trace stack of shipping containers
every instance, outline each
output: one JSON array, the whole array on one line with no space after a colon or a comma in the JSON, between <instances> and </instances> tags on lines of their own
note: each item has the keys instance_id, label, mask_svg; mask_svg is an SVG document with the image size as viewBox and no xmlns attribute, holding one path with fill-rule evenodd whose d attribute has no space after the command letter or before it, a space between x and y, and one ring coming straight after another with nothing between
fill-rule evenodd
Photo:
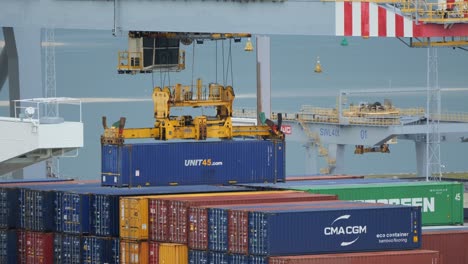
<instances>
[{"instance_id":1,"label":"stack of shipping containers","mask_svg":"<svg viewBox=\"0 0 468 264\"><path fill-rule=\"evenodd\" d=\"M246 204L255 203L298 201L310 201L336 199L334 195L317 195L294 191L277 191L263 192L250 192L199 194L192 194L172 196L151 196L121 197L120 202L120 227L121 249L121 263L149 263L153 264L164 263L186 263L188 259L189 229L190 210L194 205L242 203ZM208 224L206 220L202 220L202 224ZM209 233L205 227L205 237Z\"/></svg>"},{"instance_id":2,"label":"stack of shipping containers","mask_svg":"<svg viewBox=\"0 0 468 264\"><path fill-rule=\"evenodd\" d=\"M409 206L417 206L421 209L423 226L422 233L422 249L437 251L440 255L440 263L450 263L457 264L468 263L468 230L463 226L464 218L463 212L464 188L463 184L454 182L421 182L398 180L365 179L363 180L348 180L313 182L309 181L296 181L283 184L250 184L251 187L265 189L282 189L303 190L311 193L334 194L341 200L349 200L370 203L399 204ZM271 258L270 263L310 263L323 263L335 263L342 259L347 259L357 261L359 256L355 254L337 256L324 254L307 257L291 257ZM377 263L380 256L374 255L372 263ZM327 262L327 257L336 258L336 262ZM397 257L393 255L389 260ZM420 263L412 261L408 263ZM410 254L415 251L405 253Z\"/></svg>"},{"instance_id":3,"label":"stack of shipping containers","mask_svg":"<svg viewBox=\"0 0 468 264\"><path fill-rule=\"evenodd\" d=\"M185 263L202 264L290 264L313 263L333 264L352 261L360 264L389 262L427 264L468 264L468 229L456 226L463 223L463 186L458 183L436 183L355 179L299 181L274 184L249 184L245 186L184 186L129 188L100 187L98 183L56 182L0 185L0 263L78 263L181 264Z\"/></svg>"}]
</instances>

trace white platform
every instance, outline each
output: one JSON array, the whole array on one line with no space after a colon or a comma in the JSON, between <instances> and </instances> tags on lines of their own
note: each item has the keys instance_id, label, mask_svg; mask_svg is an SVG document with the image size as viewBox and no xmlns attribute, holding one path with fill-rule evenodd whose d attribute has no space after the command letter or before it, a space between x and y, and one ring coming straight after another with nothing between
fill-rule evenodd
<instances>
[{"instance_id":1,"label":"white platform","mask_svg":"<svg viewBox=\"0 0 468 264\"><path fill-rule=\"evenodd\" d=\"M41 107L45 102L50 103L50 99L45 100L41 99L33 99L34 101L21 102L21 106L17 108L17 114L23 116L24 105L31 102L38 107L29 107L35 109L35 115L30 118L20 118L0 117L0 175L25 167L50 158L54 156L62 156L66 153L77 149L83 147L84 138L83 135L83 124L81 121L81 102L77 102L80 108L78 121L73 122L65 121L61 118L53 118L41 117L36 114L42 111ZM57 104L57 100L52 103Z\"/></svg>"}]
</instances>

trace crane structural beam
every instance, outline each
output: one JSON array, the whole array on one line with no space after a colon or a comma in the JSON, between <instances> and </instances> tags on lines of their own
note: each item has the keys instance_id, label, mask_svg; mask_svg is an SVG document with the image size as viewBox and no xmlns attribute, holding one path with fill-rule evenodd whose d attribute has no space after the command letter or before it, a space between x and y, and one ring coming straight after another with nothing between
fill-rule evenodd
<instances>
[{"instance_id":1,"label":"crane structural beam","mask_svg":"<svg viewBox=\"0 0 468 264\"><path fill-rule=\"evenodd\" d=\"M468 10L461 9L466 6L460 6L460 11L450 11L449 15L436 7L432 10L416 12L404 5L396 5L368 2L275 1L249 1L245 2L235 1L228 2L214 1L118 1L56 1L52 0L26 1L4 0L0 12L0 27L21 27L78 29L109 30L116 34L123 31L194 32L221 32L261 34L339 36L390 37L430 37L467 36L468 28ZM259 14L261 14L261 23L259 23ZM420 16L422 12L426 15Z\"/></svg>"},{"instance_id":2,"label":"crane structural beam","mask_svg":"<svg viewBox=\"0 0 468 264\"><path fill-rule=\"evenodd\" d=\"M334 35L334 4L315 1L258 1L252 2L228 1L185 1L181 0L171 1L59 1L52 0L26 1L4 0L0 9L0 26L7 27L33 27L76 29L108 30L117 32L134 30L145 31L176 32L222 32L262 34L312 35ZM261 14L261 23L259 23L259 14Z\"/></svg>"}]
</instances>

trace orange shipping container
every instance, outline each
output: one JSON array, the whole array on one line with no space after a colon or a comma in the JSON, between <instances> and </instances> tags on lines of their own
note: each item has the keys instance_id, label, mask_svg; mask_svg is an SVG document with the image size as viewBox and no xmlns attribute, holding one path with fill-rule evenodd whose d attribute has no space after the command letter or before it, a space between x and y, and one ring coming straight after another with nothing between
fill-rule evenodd
<instances>
[{"instance_id":1,"label":"orange shipping container","mask_svg":"<svg viewBox=\"0 0 468 264\"><path fill-rule=\"evenodd\" d=\"M184 264L188 263L188 250L187 246L182 244L166 243L160 243L159 246L159 264Z\"/></svg>"},{"instance_id":2,"label":"orange shipping container","mask_svg":"<svg viewBox=\"0 0 468 264\"><path fill-rule=\"evenodd\" d=\"M149 264L148 242L143 241L120 240L120 264Z\"/></svg>"},{"instance_id":3,"label":"orange shipping container","mask_svg":"<svg viewBox=\"0 0 468 264\"><path fill-rule=\"evenodd\" d=\"M148 199L153 198L159 199L162 198L170 200L170 198L183 197L206 197L224 195L230 195L234 196L270 193L275 193L298 192L296 191L270 191L266 192L254 192L212 193L181 194L171 195L136 196L125 197L121 197L119 202L120 210L119 224L120 228L120 237L124 239L137 240L147 240L148 238L149 221L148 212L149 212L148 205Z\"/></svg>"}]
</instances>

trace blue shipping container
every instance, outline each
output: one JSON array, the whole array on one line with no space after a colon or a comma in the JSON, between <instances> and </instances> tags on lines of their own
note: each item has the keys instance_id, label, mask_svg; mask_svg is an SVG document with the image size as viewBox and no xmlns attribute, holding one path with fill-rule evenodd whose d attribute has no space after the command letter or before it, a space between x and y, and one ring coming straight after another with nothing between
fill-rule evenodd
<instances>
[{"instance_id":1,"label":"blue shipping container","mask_svg":"<svg viewBox=\"0 0 468 264\"><path fill-rule=\"evenodd\" d=\"M53 222L53 227L55 232L63 232L63 210L62 206L63 198L63 193L64 191L85 189L95 187L99 187L100 185L96 183L84 183L86 184L78 183L72 183L68 184L56 184L32 186L23 187L18 189L18 191L23 199L25 193L35 193L40 196L41 192L38 191L53 193L53 202L52 207L46 210L52 210L52 214L49 215L50 219L46 220ZM20 207L23 211L22 202L20 199ZM30 196L30 198L34 199L34 196ZM20 215L18 218L22 216Z\"/></svg>"},{"instance_id":2,"label":"blue shipping container","mask_svg":"<svg viewBox=\"0 0 468 264\"><path fill-rule=\"evenodd\" d=\"M15 228L17 223L18 211L18 190L11 188L0 188L0 228Z\"/></svg>"},{"instance_id":3,"label":"blue shipping container","mask_svg":"<svg viewBox=\"0 0 468 264\"><path fill-rule=\"evenodd\" d=\"M108 238L89 236L82 236L82 255L81 259L82 263L102 264L107 263L119 263L119 247L118 238Z\"/></svg>"},{"instance_id":4,"label":"blue shipping container","mask_svg":"<svg viewBox=\"0 0 468 264\"><path fill-rule=\"evenodd\" d=\"M16 231L14 230L4 230L0 229L0 263L17 263L17 240Z\"/></svg>"},{"instance_id":5,"label":"blue shipping container","mask_svg":"<svg viewBox=\"0 0 468 264\"><path fill-rule=\"evenodd\" d=\"M220 208L210 208L208 211L208 227L209 232L208 237L208 249L214 251L223 252L227 252L228 248L228 210Z\"/></svg>"},{"instance_id":6,"label":"blue shipping container","mask_svg":"<svg viewBox=\"0 0 468 264\"><path fill-rule=\"evenodd\" d=\"M155 194L159 195L168 194L197 193L222 192L248 191L249 189L243 187L229 186L218 186L199 185L195 186L167 186L138 188L111 188L107 187L91 188L86 189L87 192L93 193L91 203L92 210L91 233L92 235L118 237L119 235L119 197L137 195L148 195Z\"/></svg>"},{"instance_id":7,"label":"blue shipping container","mask_svg":"<svg viewBox=\"0 0 468 264\"><path fill-rule=\"evenodd\" d=\"M356 203L355 207L351 206L331 208L315 208L275 211L250 211L249 216L249 254L270 256L281 255L296 255L335 252L347 252L416 249L420 247L421 235L421 211L419 207L379 205L373 206Z\"/></svg>"},{"instance_id":8,"label":"blue shipping container","mask_svg":"<svg viewBox=\"0 0 468 264\"><path fill-rule=\"evenodd\" d=\"M62 260L62 234L60 233L54 233L54 263L63 263Z\"/></svg>"},{"instance_id":9,"label":"blue shipping container","mask_svg":"<svg viewBox=\"0 0 468 264\"><path fill-rule=\"evenodd\" d=\"M80 236L66 234L60 233L54 233L54 263L61 263L80 264L82 255L81 251L82 249L81 240Z\"/></svg>"},{"instance_id":10,"label":"blue shipping container","mask_svg":"<svg viewBox=\"0 0 468 264\"><path fill-rule=\"evenodd\" d=\"M59 224L61 225L61 229L64 233L79 234L88 234L91 229L91 223L92 211L90 206L91 194L85 194L66 192L61 192L61 203L61 212L62 218Z\"/></svg>"},{"instance_id":11,"label":"blue shipping container","mask_svg":"<svg viewBox=\"0 0 468 264\"><path fill-rule=\"evenodd\" d=\"M229 261L229 256L227 253L215 252L209 252L209 263L212 264L230 264Z\"/></svg>"},{"instance_id":12,"label":"blue shipping container","mask_svg":"<svg viewBox=\"0 0 468 264\"><path fill-rule=\"evenodd\" d=\"M119 196L115 195L95 194L92 200L92 209L94 213L92 217L92 234L99 236L104 236L119 237Z\"/></svg>"},{"instance_id":13,"label":"blue shipping container","mask_svg":"<svg viewBox=\"0 0 468 264\"><path fill-rule=\"evenodd\" d=\"M19 209L18 226L23 229L34 231L42 231L40 232L54 231L56 226L55 210L55 206L56 192L52 191L44 191L25 189L19 189Z\"/></svg>"},{"instance_id":14,"label":"blue shipping container","mask_svg":"<svg viewBox=\"0 0 468 264\"><path fill-rule=\"evenodd\" d=\"M268 264L268 258L263 256L250 256L249 261L250 261L249 264Z\"/></svg>"},{"instance_id":15,"label":"blue shipping container","mask_svg":"<svg viewBox=\"0 0 468 264\"><path fill-rule=\"evenodd\" d=\"M189 250L188 256L189 258L189 264L208 264L209 262L209 256L207 251L193 250Z\"/></svg>"},{"instance_id":16,"label":"blue shipping container","mask_svg":"<svg viewBox=\"0 0 468 264\"><path fill-rule=\"evenodd\" d=\"M102 145L102 185L109 186L157 186L180 185L213 184L251 183L260 182L277 182L285 180L285 143L281 141L261 140L230 140L226 141L190 142L130 144L120 146L114 145Z\"/></svg>"},{"instance_id":17,"label":"blue shipping container","mask_svg":"<svg viewBox=\"0 0 468 264\"><path fill-rule=\"evenodd\" d=\"M208 236L208 246L209 250L220 252L228 252L228 241L229 237L228 230L228 220L229 222L228 213L229 210L246 210L244 211L254 210L259 207L264 209L269 208L282 208L287 209L296 204L295 202L288 202L290 203L266 204L253 204L231 205L223 205L216 208L208 208L208 229L210 230ZM326 206L331 205L335 206L339 204L349 204L349 201L319 201L315 202L310 202L310 205L319 206ZM303 204L299 202L299 206L304 206Z\"/></svg>"},{"instance_id":18,"label":"blue shipping container","mask_svg":"<svg viewBox=\"0 0 468 264\"><path fill-rule=\"evenodd\" d=\"M249 257L246 255L232 254L230 255L229 256L229 263L232 264L250 264Z\"/></svg>"}]
</instances>

